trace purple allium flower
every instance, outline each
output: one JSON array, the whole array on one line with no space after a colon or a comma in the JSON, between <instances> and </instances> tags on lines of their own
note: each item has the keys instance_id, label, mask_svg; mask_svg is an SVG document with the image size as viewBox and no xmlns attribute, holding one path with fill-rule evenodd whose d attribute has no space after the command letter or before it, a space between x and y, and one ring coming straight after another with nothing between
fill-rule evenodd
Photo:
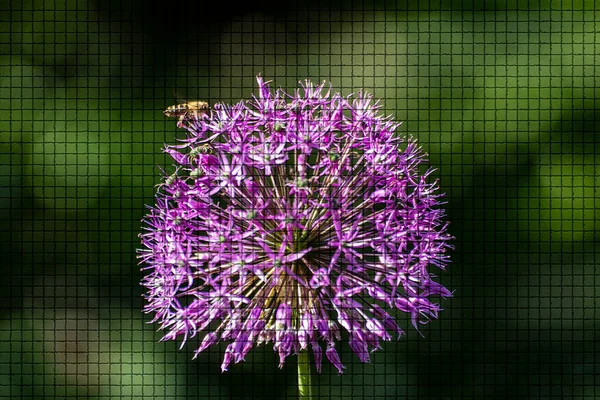
<instances>
[{"instance_id":1,"label":"purple allium flower","mask_svg":"<svg viewBox=\"0 0 600 400\"><path fill-rule=\"evenodd\" d=\"M259 96L232 106L216 104L210 114L187 120L184 126L189 133L182 144L165 148L179 166L175 174L166 177L145 220L146 232L140 235L145 247L138 256L148 274L143 279L148 303L144 311L154 313L166 340L182 336L184 341L201 333L205 335L195 355L220 341L228 342L221 369L225 371L232 362L240 362L255 344L272 343L280 358L280 368L289 355L311 347L319 373L323 355L341 372L343 367L335 345L344 329L348 334L349 345L362 362L369 362L371 352L379 348L381 343L403 333L392 315L395 308L411 315L413 326L437 316L440 309L431 296L451 297L451 292L435 281L429 267L444 268L449 262L447 251L452 248L436 182L427 182L431 169L421 175L419 168L426 156L412 139L405 140L395 132L400 124L378 114L380 106L361 92L353 99L323 91L324 85L306 84L292 96L280 90L273 93L259 75Z\"/></svg>"}]
</instances>

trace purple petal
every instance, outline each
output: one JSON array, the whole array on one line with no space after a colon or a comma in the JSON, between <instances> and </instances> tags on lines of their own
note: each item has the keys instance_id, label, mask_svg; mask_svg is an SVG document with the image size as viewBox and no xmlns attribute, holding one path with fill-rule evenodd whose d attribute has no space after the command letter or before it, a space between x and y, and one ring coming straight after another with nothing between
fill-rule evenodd
<instances>
[{"instance_id":1,"label":"purple petal","mask_svg":"<svg viewBox=\"0 0 600 400\"><path fill-rule=\"evenodd\" d=\"M166 147L163 151L168 154L179 164L184 166L188 166L191 165L187 156L169 147Z\"/></svg>"},{"instance_id":2,"label":"purple petal","mask_svg":"<svg viewBox=\"0 0 600 400\"><path fill-rule=\"evenodd\" d=\"M227 346L224 357L221 367L222 372L225 372L232 361L233 361L234 357L234 344L232 343Z\"/></svg>"},{"instance_id":3,"label":"purple petal","mask_svg":"<svg viewBox=\"0 0 600 400\"><path fill-rule=\"evenodd\" d=\"M349 342L349 344L354 353L358 356L361 361L365 363L370 362L370 357L366 342L357 339L351 336Z\"/></svg>"},{"instance_id":4,"label":"purple petal","mask_svg":"<svg viewBox=\"0 0 600 400\"><path fill-rule=\"evenodd\" d=\"M322 349L316 341L312 342L312 348L315 361L316 369L319 374L321 373L322 361Z\"/></svg>"},{"instance_id":5,"label":"purple petal","mask_svg":"<svg viewBox=\"0 0 600 400\"><path fill-rule=\"evenodd\" d=\"M342 364L338 354L334 347L329 345L326 351L326 355L328 359L338 370L339 374L343 374L343 368L345 368Z\"/></svg>"}]
</instances>

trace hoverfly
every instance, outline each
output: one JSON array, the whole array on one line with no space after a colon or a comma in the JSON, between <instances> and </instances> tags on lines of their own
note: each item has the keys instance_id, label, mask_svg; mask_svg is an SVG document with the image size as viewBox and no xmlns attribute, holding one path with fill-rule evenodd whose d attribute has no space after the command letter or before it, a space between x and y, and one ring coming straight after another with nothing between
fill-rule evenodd
<instances>
[{"instance_id":1,"label":"hoverfly","mask_svg":"<svg viewBox=\"0 0 600 400\"><path fill-rule=\"evenodd\" d=\"M178 104L171 106L164 110L164 115L168 117L175 117L180 118L177 125L181 127L185 119L190 118L195 118L197 119L208 113L210 110L209 104L204 101L192 101Z\"/></svg>"}]
</instances>

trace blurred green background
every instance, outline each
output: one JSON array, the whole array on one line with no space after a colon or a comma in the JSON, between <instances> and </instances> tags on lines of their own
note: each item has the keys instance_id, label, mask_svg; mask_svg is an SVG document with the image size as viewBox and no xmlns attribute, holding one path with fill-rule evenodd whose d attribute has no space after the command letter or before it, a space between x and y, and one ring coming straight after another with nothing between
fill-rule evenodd
<instances>
[{"instance_id":1,"label":"blurred green background","mask_svg":"<svg viewBox=\"0 0 600 400\"><path fill-rule=\"evenodd\" d=\"M245 361L220 374L223 346L192 360L194 342L179 351L177 342L163 343L142 309L139 265L135 259L142 218L160 179L159 165L173 168L161 148L184 134L161 113L179 97L233 103L254 93L257 74L291 92L301 79L326 80L346 96L362 87L383 100L384 110L403 122L402 131L419 139L438 171L456 245L451 268L439 278L456 296L444 302L440 319L423 328L422 338L403 320L408 335L375 353L372 364L362 365L345 344L342 349L346 373L340 377L328 364L316 380L319 398L391 399L396 398L600 399L600 270L597 259L600 224L600 105L600 4L594 1L369 1L248 2L242 6L221 2L146 1L20 0L0 4L0 399L123 399L296 398L295 357L280 371L271 346L256 348Z\"/></svg>"}]
</instances>

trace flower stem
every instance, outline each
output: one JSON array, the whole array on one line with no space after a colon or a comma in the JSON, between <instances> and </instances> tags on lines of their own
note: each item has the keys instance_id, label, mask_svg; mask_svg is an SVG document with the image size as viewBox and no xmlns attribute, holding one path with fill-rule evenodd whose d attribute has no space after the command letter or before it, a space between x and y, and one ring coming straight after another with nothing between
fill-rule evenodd
<instances>
[{"instance_id":1,"label":"flower stem","mask_svg":"<svg viewBox=\"0 0 600 400\"><path fill-rule=\"evenodd\" d=\"M308 349L298 352L298 391L300 400L312 400L312 390L311 377L310 360L309 353Z\"/></svg>"}]
</instances>

